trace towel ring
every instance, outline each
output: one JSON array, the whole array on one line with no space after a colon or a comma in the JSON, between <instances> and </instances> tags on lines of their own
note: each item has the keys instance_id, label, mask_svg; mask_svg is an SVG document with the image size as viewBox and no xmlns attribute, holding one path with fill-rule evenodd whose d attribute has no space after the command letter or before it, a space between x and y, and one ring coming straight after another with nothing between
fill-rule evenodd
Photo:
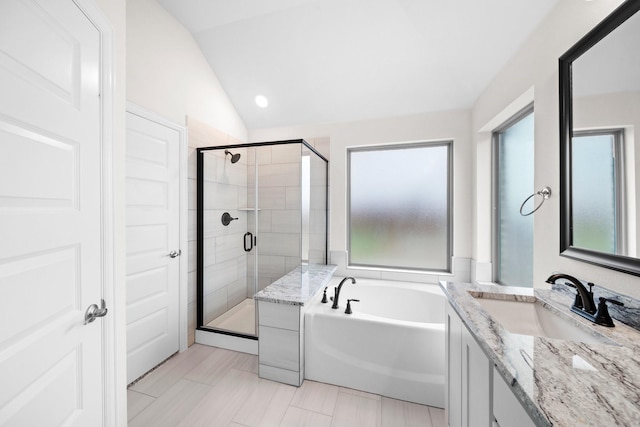
<instances>
[{"instance_id":1,"label":"towel ring","mask_svg":"<svg viewBox=\"0 0 640 427\"><path fill-rule=\"evenodd\" d=\"M538 210L550 196L551 194L551 189L548 187L544 187L543 189L534 193L526 199L525 200L522 204L520 208L520 214L523 216L528 216L532 214ZM539 195L543 197L541 201L538 206L535 207L531 212L527 213L523 213L523 210L522 212L524 205L532 198L536 196L534 195Z\"/></svg>"}]
</instances>

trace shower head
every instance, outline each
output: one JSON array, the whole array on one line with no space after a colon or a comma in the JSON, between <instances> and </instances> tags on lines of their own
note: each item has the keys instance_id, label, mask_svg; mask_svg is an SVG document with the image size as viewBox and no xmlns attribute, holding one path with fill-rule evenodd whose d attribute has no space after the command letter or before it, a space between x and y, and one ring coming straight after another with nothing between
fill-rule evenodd
<instances>
[{"instance_id":1,"label":"shower head","mask_svg":"<svg viewBox=\"0 0 640 427\"><path fill-rule=\"evenodd\" d=\"M240 159L241 155L237 153L235 154L234 154L227 150L225 150L225 155L231 155L231 163L236 163Z\"/></svg>"}]
</instances>

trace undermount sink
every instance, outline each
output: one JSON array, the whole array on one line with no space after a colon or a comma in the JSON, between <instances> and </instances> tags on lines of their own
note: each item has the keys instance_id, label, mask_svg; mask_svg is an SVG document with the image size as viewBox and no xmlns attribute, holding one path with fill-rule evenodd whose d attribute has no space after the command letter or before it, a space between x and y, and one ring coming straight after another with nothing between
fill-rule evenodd
<instances>
[{"instance_id":1,"label":"undermount sink","mask_svg":"<svg viewBox=\"0 0 640 427\"><path fill-rule=\"evenodd\" d=\"M536 299L529 301L520 301L497 299L476 296L472 294L476 300L489 315L511 333L596 344L616 344L604 336L575 324L570 318L564 318L545 307Z\"/></svg>"}]
</instances>

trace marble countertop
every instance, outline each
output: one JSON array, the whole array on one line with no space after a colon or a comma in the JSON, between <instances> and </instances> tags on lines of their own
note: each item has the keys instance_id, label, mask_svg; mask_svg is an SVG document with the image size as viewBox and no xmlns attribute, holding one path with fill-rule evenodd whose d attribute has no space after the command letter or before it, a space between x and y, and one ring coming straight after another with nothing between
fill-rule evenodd
<instances>
[{"instance_id":1,"label":"marble countertop","mask_svg":"<svg viewBox=\"0 0 640 427\"><path fill-rule=\"evenodd\" d=\"M298 267L254 295L254 300L259 300L284 304L295 305L303 305L307 302L324 286L330 281L337 268L337 265L317 265L313 264Z\"/></svg>"},{"instance_id":2,"label":"marble countertop","mask_svg":"<svg viewBox=\"0 0 640 427\"><path fill-rule=\"evenodd\" d=\"M640 333L614 319L616 327L608 328L593 324L570 311L573 300L569 294L552 290L520 288L494 285L476 285L446 282L440 282L441 286L454 309L462 319L482 349L501 374L537 425L544 426L640 426ZM510 333L483 310L470 291L477 297L512 300L531 301L538 300L545 307L581 325L593 334L602 335L611 340L609 344L590 344Z\"/></svg>"}]
</instances>

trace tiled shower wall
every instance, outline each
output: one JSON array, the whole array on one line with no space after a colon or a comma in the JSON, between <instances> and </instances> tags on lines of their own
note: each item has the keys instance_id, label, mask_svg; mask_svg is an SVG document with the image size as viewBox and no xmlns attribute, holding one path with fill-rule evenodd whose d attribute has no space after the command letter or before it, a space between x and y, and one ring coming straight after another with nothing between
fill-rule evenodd
<instances>
[{"instance_id":1,"label":"tiled shower wall","mask_svg":"<svg viewBox=\"0 0 640 427\"><path fill-rule=\"evenodd\" d=\"M205 275L216 275L219 286L206 289L205 305L209 305L209 312L204 321L210 321L215 315L223 313L228 305L246 297L246 269L245 254L241 244L243 235L246 230L246 216L242 219L237 214L238 198L246 198L246 175L243 170L246 166L246 158L232 165L223 152L209 155L207 173L205 177L210 194L205 199L205 218L207 234L205 238ZM189 151L188 156L189 212L188 235L189 244L188 301L188 345L194 344L197 318L197 218L196 214L197 202L196 182L197 176L196 148L201 147L241 144L243 141L238 140L199 121L189 118L188 126ZM230 214L240 219L226 227L221 224L221 217L228 205ZM215 198L217 192L221 197L222 203L216 206L206 201Z\"/></svg>"},{"instance_id":2,"label":"tiled shower wall","mask_svg":"<svg viewBox=\"0 0 640 427\"><path fill-rule=\"evenodd\" d=\"M239 208L246 207L247 193L246 155L241 157L237 163L231 163L230 156L226 156L223 150L213 150L204 153L204 311L204 323L207 324L248 297L247 284L247 254L243 248L243 237L247 229L247 211ZM221 219L225 212L235 219L225 226Z\"/></svg>"},{"instance_id":3,"label":"tiled shower wall","mask_svg":"<svg viewBox=\"0 0 640 427\"><path fill-rule=\"evenodd\" d=\"M257 247L258 253L258 289L259 291L301 264L300 230L301 226L300 205L301 201L300 174L300 144L287 144L282 145L258 147L258 179L259 185L258 204L259 208L258 217L259 238ZM251 188L249 196L254 197Z\"/></svg>"},{"instance_id":4,"label":"tiled shower wall","mask_svg":"<svg viewBox=\"0 0 640 427\"><path fill-rule=\"evenodd\" d=\"M257 247L258 253L258 291L262 289L299 266L302 260L302 215L301 160L304 153L309 154L309 150L301 144L288 144L270 145L257 147L258 170L258 226L259 234ZM310 153L310 210L308 235L309 263L326 264L327 196L327 176L326 163L313 153ZM249 200L253 200L254 187L249 189ZM249 274L253 274L250 258ZM318 139L313 139L309 144L316 143ZM254 173L255 169L250 169L250 175Z\"/></svg>"},{"instance_id":5,"label":"tiled shower wall","mask_svg":"<svg viewBox=\"0 0 640 427\"><path fill-rule=\"evenodd\" d=\"M238 150L242 155L238 163L232 165L222 152L212 151L211 169L205 178L210 181L207 186L211 186L212 196L223 202L225 206L205 204L205 218L208 234L205 238L205 277L209 274L216 275L216 285L206 289L205 307L209 307L211 316L215 317L245 298L252 296L253 289L252 284L246 285L247 270L253 269L253 256L247 256L243 248L243 236L252 222L254 213L249 210L239 211L238 207L252 207L248 202L254 195L251 189L247 190L246 175L251 183L252 175L244 172L254 170L252 163L254 158L247 149ZM260 147L259 165L261 190L259 203L260 211L259 216L260 238L258 244L260 276L257 282L260 290L300 264L300 144L290 145ZM193 344L195 335L197 302L196 293L196 181L197 175L196 148L244 143L199 121L188 118L189 154L188 174L189 178L189 297L188 305L189 331L188 345ZM324 222L324 194L317 190L326 183L326 177L313 172L319 169L317 164L312 167L312 191L310 227L310 262L324 262L324 248L319 239L329 225ZM329 138L310 138L305 140L329 159ZM220 218L225 209L234 217L240 218L225 228L221 223Z\"/></svg>"},{"instance_id":6,"label":"tiled shower wall","mask_svg":"<svg viewBox=\"0 0 640 427\"><path fill-rule=\"evenodd\" d=\"M310 155L310 199L309 203L310 207L309 218L309 264L328 264L328 225L329 216L328 205L329 201L328 192L328 165L320 158L312 153ZM323 154L326 159L329 159L328 154ZM328 153L328 142L326 149Z\"/></svg>"}]
</instances>

